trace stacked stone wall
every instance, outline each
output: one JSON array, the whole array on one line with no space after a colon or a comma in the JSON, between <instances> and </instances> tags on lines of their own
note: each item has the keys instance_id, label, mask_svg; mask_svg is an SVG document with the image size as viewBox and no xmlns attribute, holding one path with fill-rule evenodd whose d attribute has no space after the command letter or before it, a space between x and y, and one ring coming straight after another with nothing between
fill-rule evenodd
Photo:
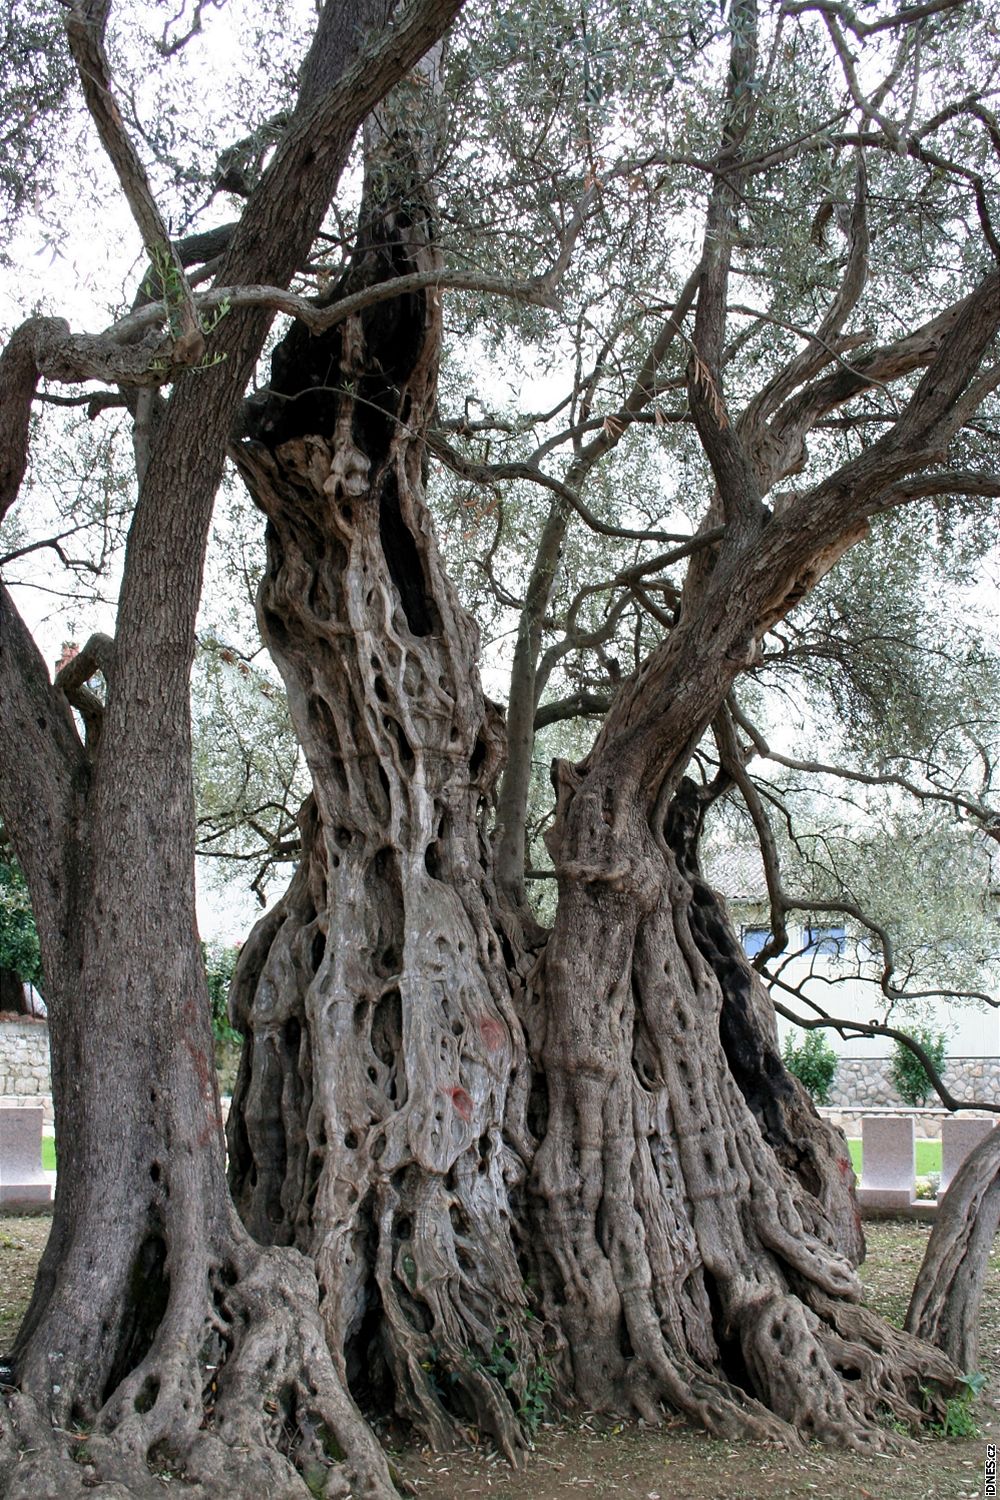
<instances>
[{"instance_id":1,"label":"stacked stone wall","mask_svg":"<svg viewBox=\"0 0 1000 1500\"><path fill-rule=\"evenodd\" d=\"M0 1102L42 1105L47 1123L52 1119L47 1025L36 1021L15 1020L0 1022ZM882 1107L897 1110L907 1108L890 1081L890 1058L841 1058L838 1063L828 1103L830 1110L844 1116ZM1000 1058L947 1058L943 1079L954 1095L963 1101L1000 1102ZM917 1111L919 1133L939 1135L939 1119L945 1113L931 1096L926 1110Z\"/></svg>"},{"instance_id":2,"label":"stacked stone wall","mask_svg":"<svg viewBox=\"0 0 1000 1500\"><path fill-rule=\"evenodd\" d=\"M52 1121L52 1106L49 1064L49 1041L47 1024L35 1021L0 1021L0 1103L42 1106L46 1122Z\"/></svg>"},{"instance_id":3,"label":"stacked stone wall","mask_svg":"<svg viewBox=\"0 0 1000 1500\"><path fill-rule=\"evenodd\" d=\"M891 1058L850 1058L840 1057L827 1104L834 1109L862 1109L880 1106L907 1107L892 1083L890 1074ZM956 1098L965 1101L981 1101L994 1103L1000 1100L1000 1058L973 1057L969 1058L951 1057L946 1059L943 1074L945 1084ZM936 1103L936 1096L929 1094L928 1105Z\"/></svg>"}]
</instances>

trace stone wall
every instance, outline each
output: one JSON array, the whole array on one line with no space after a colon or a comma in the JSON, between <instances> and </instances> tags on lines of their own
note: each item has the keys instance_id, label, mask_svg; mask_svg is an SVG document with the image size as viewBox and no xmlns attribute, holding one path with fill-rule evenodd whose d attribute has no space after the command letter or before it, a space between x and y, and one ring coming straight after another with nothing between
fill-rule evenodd
<instances>
[{"instance_id":1,"label":"stone wall","mask_svg":"<svg viewBox=\"0 0 1000 1500\"><path fill-rule=\"evenodd\" d=\"M46 1122L52 1122L47 1025L26 1020L0 1021L0 1098L5 1102L43 1104ZM830 1111L852 1113L878 1107L906 1108L893 1087L889 1076L890 1058L843 1058L838 1063L829 1099ZM958 1099L996 1102L1000 1097L1000 1058L947 1058L944 1071L944 1081ZM932 1136L939 1134L938 1116L944 1114L937 1100L929 1097L927 1110L914 1113L928 1116L926 1133Z\"/></svg>"},{"instance_id":2,"label":"stone wall","mask_svg":"<svg viewBox=\"0 0 1000 1500\"><path fill-rule=\"evenodd\" d=\"M850 1109L883 1106L905 1107L890 1079L891 1058L852 1058L840 1057L827 1104L834 1109ZM973 1058L948 1057L945 1063L942 1079L956 1098L969 1101L978 1100L996 1102L1000 1096L1000 1058ZM928 1106L938 1102L935 1095L929 1094Z\"/></svg>"},{"instance_id":3,"label":"stone wall","mask_svg":"<svg viewBox=\"0 0 1000 1500\"><path fill-rule=\"evenodd\" d=\"M52 1121L52 1102L50 1089L48 1028L44 1023L28 1021L0 1021L0 1103L42 1105L46 1122Z\"/></svg>"},{"instance_id":4,"label":"stone wall","mask_svg":"<svg viewBox=\"0 0 1000 1500\"><path fill-rule=\"evenodd\" d=\"M941 1140L943 1122L956 1117L943 1108L913 1108L898 1105L884 1106L875 1105L857 1109L820 1107L819 1114L842 1130L850 1138L860 1138L862 1134L862 1123L865 1118L903 1115L913 1120L915 1138L920 1139ZM996 1120L996 1115L972 1112L959 1117L965 1119L986 1118Z\"/></svg>"}]
</instances>

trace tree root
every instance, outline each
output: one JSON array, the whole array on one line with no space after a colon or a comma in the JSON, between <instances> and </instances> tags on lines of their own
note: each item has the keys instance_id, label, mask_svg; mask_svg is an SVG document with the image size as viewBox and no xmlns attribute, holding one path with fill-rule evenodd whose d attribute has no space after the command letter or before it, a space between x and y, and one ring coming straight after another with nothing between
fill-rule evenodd
<instances>
[{"instance_id":1,"label":"tree root","mask_svg":"<svg viewBox=\"0 0 1000 1500\"><path fill-rule=\"evenodd\" d=\"M258 1494L270 1500L302 1500L320 1490L330 1500L390 1500L395 1492L383 1452L347 1392L328 1353L312 1268L295 1251L256 1247L236 1225L229 1255L212 1269L201 1299L172 1299L149 1352L112 1393L91 1422L79 1421L73 1430L53 1426L43 1401L31 1392L8 1392L6 1428L0 1440L0 1474L8 1500L64 1500L76 1495L142 1499L163 1494L162 1477L183 1478L186 1494L206 1500L225 1494Z\"/></svg>"},{"instance_id":2,"label":"tree root","mask_svg":"<svg viewBox=\"0 0 1000 1500\"><path fill-rule=\"evenodd\" d=\"M667 852L669 898L648 910L594 882L561 892L561 919L547 951L542 981L547 1009L542 1057L548 1096L547 1130L535 1156L531 1185L545 1316L562 1329L561 1357L568 1381L585 1405L619 1413L629 1406L651 1422L665 1403L717 1434L799 1445L804 1438L865 1453L905 1443L894 1427L918 1427L939 1412L960 1377L952 1362L928 1344L892 1329L858 1304L856 1210L838 1144L781 1073L773 1038L725 918L713 895L681 872ZM845 1207L846 1235L830 1220L839 1205Z\"/></svg>"}]
</instances>

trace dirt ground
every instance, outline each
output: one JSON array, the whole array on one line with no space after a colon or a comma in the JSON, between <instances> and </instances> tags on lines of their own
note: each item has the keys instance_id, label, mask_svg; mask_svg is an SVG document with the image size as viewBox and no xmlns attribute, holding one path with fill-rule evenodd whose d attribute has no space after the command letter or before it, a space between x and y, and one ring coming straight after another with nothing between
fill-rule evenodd
<instances>
[{"instance_id":1,"label":"dirt ground","mask_svg":"<svg viewBox=\"0 0 1000 1500\"><path fill-rule=\"evenodd\" d=\"M584 1412L541 1427L534 1450L523 1469L515 1471L485 1447L441 1455L406 1447L391 1456L396 1469L421 1500L462 1500L485 1495L497 1500L554 1500L558 1497L619 1496L643 1500L983 1500L986 1443L1000 1441L1000 1239L993 1254L982 1310L980 1365L989 1382L975 1410L980 1436L960 1440L923 1439L909 1455L866 1459L813 1447L794 1455L765 1446L717 1441L669 1421L658 1429L610 1423ZM892 1223L868 1226L869 1257L862 1271L869 1303L894 1321L901 1321L929 1232L925 1224ZM48 1218L0 1218L0 1354L8 1347L30 1294L34 1269L48 1233Z\"/></svg>"}]
</instances>

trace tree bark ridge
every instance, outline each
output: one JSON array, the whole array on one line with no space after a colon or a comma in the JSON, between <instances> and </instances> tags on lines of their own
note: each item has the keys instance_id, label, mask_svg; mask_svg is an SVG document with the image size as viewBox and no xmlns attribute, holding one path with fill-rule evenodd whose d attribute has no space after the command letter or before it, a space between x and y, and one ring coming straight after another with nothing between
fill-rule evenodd
<instances>
[{"instance_id":1,"label":"tree bark ridge","mask_svg":"<svg viewBox=\"0 0 1000 1500\"><path fill-rule=\"evenodd\" d=\"M316 1260L330 1345L347 1381L373 1406L388 1400L439 1445L448 1445L473 1418L513 1457L524 1444L515 1408L536 1358L508 1206L526 1172L528 1069L516 1002L515 922L501 917L492 882L484 822L505 748L501 716L484 697L475 670L479 636L443 572L423 491L423 432L434 408L441 327L438 295L422 289L370 308L319 338L295 329L275 355L271 387L236 458L252 494L268 518L268 565L258 602L262 631L283 676L313 781L313 795L303 812L303 860L278 916L265 918L234 981L234 1018L248 1032L230 1131L234 1194L255 1235L301 1244ZM427 214L399 167L399 137L364 221L361 248L341 294L372 281L436 266ZM500 1330L517 1352L519 1373L506 1385L492 1358Z\"/></svg>"}]
</instances>

